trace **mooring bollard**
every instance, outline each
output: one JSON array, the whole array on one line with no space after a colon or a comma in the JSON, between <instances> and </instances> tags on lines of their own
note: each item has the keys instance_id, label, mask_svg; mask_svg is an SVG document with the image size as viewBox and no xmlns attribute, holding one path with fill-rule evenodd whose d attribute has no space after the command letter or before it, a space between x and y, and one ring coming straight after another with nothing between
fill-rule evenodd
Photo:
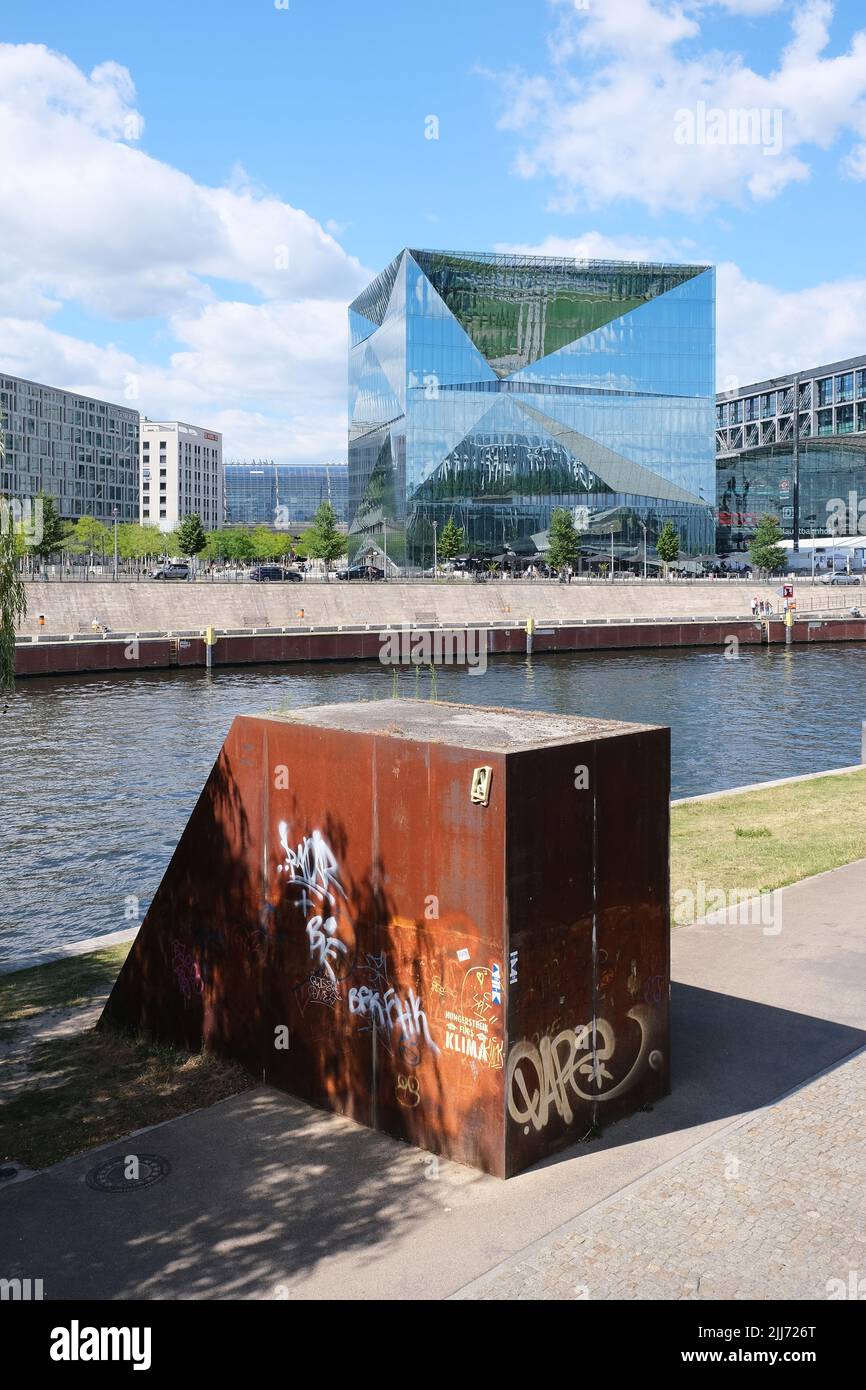
<instances>
[{"instance_id":1,"label":"mooring bollard","mask_svg":"<svg viewBox=\"0 0 866 1390\"><path fill-rule=\"evenodd\" d=\"M206 669L212 669L213 665L213 651L216 644L215 628L211 625L207 625L204 636L206 652Z\"/></svg>"},{"instance_id":2,"label":"mooring bollard","mask_svg":"<svg viewBox=\"0 0 866 1390\"><path fill-rule=\"evenodd\" d=\"M529 617L526 621L526 654L531 655L533 651L533 644L535 628L535 621L533 617Z\"/></svg>"}]
</instances>

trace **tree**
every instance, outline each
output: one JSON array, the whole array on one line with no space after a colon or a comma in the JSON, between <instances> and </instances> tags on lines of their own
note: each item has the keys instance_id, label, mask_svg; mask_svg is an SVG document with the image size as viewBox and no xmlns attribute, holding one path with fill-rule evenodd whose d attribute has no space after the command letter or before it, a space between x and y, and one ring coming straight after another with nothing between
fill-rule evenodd
<instances>
[{"instance_id":1,"label":"tree","mask_svg":"<svg viewBox=\"0 0 866 1390\"><path fill-rule=\"evenodd\" d=\"M676 562L679 557L680 543L677 529L672 521L667 521L661 531L656 542L656 551L665 568L665 579L667 579L669 565Z\"/></svg>"},{"instance_id":2,"label":"tree","mask_svg":"<svg viewBox=\"0 0 866 1390\"><path fill-rule=\"evenodd\" d=\"M105 553L109 543L109 530L103 523L91 516L86 515L79 518L67 539L67 548L75 553L86 554Z\"/></svg>"},{"instance_id":3,"label":"tree","mask_svg":"<svg viewBox=\"0 0 866 1390\"><path fill-rule=\"evenodd\" d=\"M579 539L571 512L563 508L556 508L552 515L549 531L549 543L548 562L558 570L575 562L579 545Z\"/></svg>"},{"instance_id":4,"label":"tree","mask_svg":"<svg viewBox=\"0 0 866 1390\"><path fill-rule=\"evenodd\" d=\"M15 666L15 646L16 630L26 615L26 591L19 572L16 538L10 507L0 496L0 690L6 692L14 688ZM3 416L0 412L0 464L5 460L5 435L3 427Z\"/></svg>"},{"instance_id":5,"label":"tree","mask_svg":"<svg viewBox=\"0 0 866 1390\"><path fill-rule=\"evenodd\" d=\"M43 559L48 559L63 546L66 538L66 528L61 520L55 497L40 490L36 500L37 508L41 507L41 536L37 530L38 538L32 542L31 549Z\"/></svg>"},{"instance_id":6,"label":"tree","mask_svg":"<svg viewBox=\"0 0 866 1390\"><path fill-rule=\"evenodd\" d=\"M461 553L465 546L465 537L463 528L457 526L452 513L442 530L438 542L438 559L447 563L452 561Z\"/></svg>"},{"instance_id":7,"label":"tree","mask_svg":"<svg viewBox=\"0 0 866 1390\"><path fill-rule=\"evenodd\" d=\"M192 558L198 555L206 547L207 539L200 517L196 514L191 514L184 519L178 528L176 535L176 542L179 554L183 557Z\"/></svg>"},{"instance_id":8,"label":"tree","mask_svg":"<svg viewBox=\"0 0 866 1390\"><path fill-rule=\"evenodd\" d=\"M20 576L15 531L8 506L4 500L0 498L0 691L8 692L14 688L16 630L26 616L26 591Z\"/></svg>"},{"instance_id":9,"label":"tree","mask_svg":"<svg viewBox=\"0 0 866 1390\"><path fill-rule=\"evenodd\" d=\"M767 574L777 573L783 569L787 559L785 550L781 545L782 533L777 516L766 514L760 517L748 546L751 561L755 569Z\"/></svg>"},{"instance_id":10,"label":"tree","mask_svg":"<svg viewBox=\"0 0 866 1390\"><path fill-rule=\"evenodd\" d=\"M329 564L344 554L347 548L347 541L345 536L339 532L336 513L333 506L328 500L319 506L310 529L305 535L307 539L306 550L311 557L323 560L327 577Z\"/></svg>"},{"instance_id":11,"label":"tree","mask_svg":"<svg viewBox=\"0 0 866 1390\"><path fill-rule=\"evenodd\" d=\"M272 529L262 525L255 528L251 537L256 558L267 561L277 560L284 552L284 536L278 536Z\"/></svg>"},{"instance_id":12,"label":"tree","mask_svg":"<svg viewBox=\"0 0 866 1390\"><path fill-rule=\"evenodd\" d=\"M255 553L252 537L248 531L241 529L225 531L222 535L222 554L228 559L235 561L242 561L252 559Z\"/></svg>"}]
</instances>

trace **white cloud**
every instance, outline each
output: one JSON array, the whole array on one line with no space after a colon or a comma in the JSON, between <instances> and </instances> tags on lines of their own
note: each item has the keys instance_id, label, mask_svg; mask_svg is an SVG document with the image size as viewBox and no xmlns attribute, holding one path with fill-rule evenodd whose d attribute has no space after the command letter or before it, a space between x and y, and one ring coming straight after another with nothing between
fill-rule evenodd
<instances>
[{"instance_id":1,"label":"white cloud","mask_svg":"<svg viewBox=\"0 0 866 1390\"><path fill-rule=\"evenodd\" d=\"M541 243L497 244L494 250L504 254L524 254L581 259L589 259L689 263L704 263L696 253L695 244L688 239L672 240L668 238L624 235L613 236L595 231L589 231L574 237L550 235Z\"/></svg>"},{"instance_id":2,"label":"white cloud","mask_svg":"<svg viewBox=\"0 0 866 1390\"><path fill-rule=\"evenodd\" d=\"M3 150L3 197L0 201L1 276L84 305L89 311L120 318L173 313L181 303L202 304L215 298L209 278L238 282L267 297L347 297L364 282L362 267L310 215L249 184L242 170L234 170L229 187L208 188L128 142L143 129L130 74L115 63L103 63L86 76L66 58L39 45L0 45L0 144Z\"/></svg>"},{"instance_id":3,"label":"white cloud","mask_svg":"<svg viewBox=\"0 0 866 1390\"><path fill-rule=\"evenodd\" d=\"M717 378L720 389L766 379L798 368L806 369L862 353L864 344L863 324L866 320L866 279L856 278L832 281L795 291L782 291L771 285L749 279L737 265L722 262L717 270Z\"/></svg>"},{"instance_id":4,"label":"white cloud","mask_svg":"<svg viewBox=\"0 0 866 1390\"><path fill-rule=\"evenodd\" d=\"M294 304L274 303L259 306L226 301L172 320L172 331L182 345L165 366L148 363L113 345L103 346L63 333L32 319L0 318L3 366L12 374L56 384L99 398L126 404L153 418L178 418L224 431L227 456L265 455L302 461L346 456L345 308L336 302L310 300Z\"/></svg>"},{"instance_id":5,"label":"white cloud","mask_svg":"<svg viewBox=\"0 0 866 1390\"><path fill-rule=\"evenodd\" d=\"M849 177L863 177L866 166L866 32L855 32L846 51L828 56L834 10L830 0L800 0L791 11L791 39L763 73L752 69L741 54L712 51L703 41L701 26L713 11L760 17L779 7L763 0L731 0L719 5L658 0L624 0L577 9L570 0L553 0L558 17L551 43L551 74L510 73L499 77L509 97L499 125L519 135L514 168L521 177L549 176L557 188L550 205L558 211L634 199L653 211L671 208L693 213L721 203L739 204L773 198L791 183L808 179L813 151L848 142L840 152ZM740 120L738 113L759 112L758 122Z\"/></svg>"},{"instance_id":6,"label":"white cloud","mask_svg":"<svg viewBox=\"0 0 866 1390\"><path fill-rule=\"evenodd\" d=\"M235 166L223 187L211 188L146 153L138 144L144 128L129 71L109 61L85 74L66 57L39 45L0 45L0 139L3 195L0 201L0 340L0 363L11 372L119 401L129 400L130 381L139 389L132 403L148 415L184 418L225 429L228 453L266 452L283 457L318 458L345 454L346 304L370 276L312 216L251 183L243 169ZM178 349L165 366L141 362L119 348L78 340L47 326L64 303L110 320L163 320ZM238 302L238 285L252 302Z\"/></svg>"}]
</instances>

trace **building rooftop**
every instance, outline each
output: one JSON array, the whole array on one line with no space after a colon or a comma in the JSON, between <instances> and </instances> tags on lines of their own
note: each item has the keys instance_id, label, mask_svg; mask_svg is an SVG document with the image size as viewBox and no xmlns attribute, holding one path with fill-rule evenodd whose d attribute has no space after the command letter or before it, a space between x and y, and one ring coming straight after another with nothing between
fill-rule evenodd
<instances>
[{"instance_id":1,"label":"building rooftop","mask_svg":"<svg viewBox=\"0 0 866 1390\"><path fill-rule=\"evenodd\" d=\"M716 398L717 404L730 400L771 391L792 384L795 374L803 381L832 375L860 368L866 367L866 354L805 370L798 369L772 378L747 384L739 388L734 392L718 392Z\"/></svg>"}]
</instances>

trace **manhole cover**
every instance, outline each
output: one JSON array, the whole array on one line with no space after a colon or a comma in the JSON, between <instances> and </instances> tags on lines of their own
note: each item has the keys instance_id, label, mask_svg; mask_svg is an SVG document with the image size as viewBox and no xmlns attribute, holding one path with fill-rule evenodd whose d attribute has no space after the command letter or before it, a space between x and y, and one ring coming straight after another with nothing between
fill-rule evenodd
<instances>
[{"instance_id":1,"label":"manhole cover","mask_svg":"<svg viewBox=\"0 0 866 1390\"><path fill-rule=\"evenodd\" d=\"M86 1183L92 1189L103 1192L123 1193L148 1187L163 1179L170 1171L170 1164L165 1158L151 1154L120 1155L108 1160L86 1174Z\"/></svg>"}]
</instances>

